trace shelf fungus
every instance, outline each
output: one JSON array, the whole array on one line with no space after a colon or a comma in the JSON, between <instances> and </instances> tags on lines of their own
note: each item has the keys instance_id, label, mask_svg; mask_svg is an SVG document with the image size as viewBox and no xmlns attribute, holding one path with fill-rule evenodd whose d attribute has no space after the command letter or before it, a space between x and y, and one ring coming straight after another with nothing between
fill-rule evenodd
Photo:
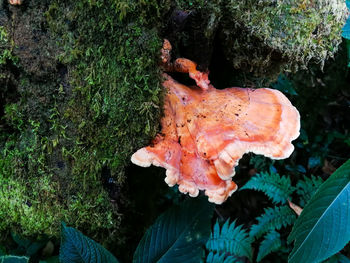
<instances>
[{"instance_id":1,"label":"shelf fungus","mask_svg":"<svg viewBox=\"0 0 350 263\"><path fill-rule=\"evenodd\" d=\"M165 39L162 51L162 59L164 71L174 71L187 73L196 81L197 85L189 87L177 82L165 72L163 85L167 92L164 104L164 115L161 120L162 129L150 145L139 150L131 156L131 161L135 164L145 167L152 165L164 167L166 171L165 182L170 186L179 185L180 192L187 193L193 197L197 196L200 190L204 190L210 202L221 204L237 189L237 185L231 180L235 173L235 168L238 164L239 159L247 152L264 155L273 159L283 159L290 156L294 148L291 142L299 136L300 122L299 113L291 103L280 91L264 88L259 89L239 88L235 87L218 90L213 87L208 79L208 74L196 70L196 64L190 60L181 58L172 63L170 61L171 44Z\"/></svg>"},{"instance_id":2,"label":"shelf fungus","mask_svg":"<svg viewBox=\"0 0 350 263\"><path fill-rule=\"evenodd\" d=\"M22 0L10 0L8 1L10 5L21 5L22 4Z\"/></svg>"}]
</instances>

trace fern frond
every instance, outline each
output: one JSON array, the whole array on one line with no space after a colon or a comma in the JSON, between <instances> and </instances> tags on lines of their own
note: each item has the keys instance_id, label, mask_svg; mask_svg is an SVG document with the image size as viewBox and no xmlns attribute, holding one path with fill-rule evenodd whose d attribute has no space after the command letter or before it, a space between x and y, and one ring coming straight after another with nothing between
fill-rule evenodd
<instances>
[{"instance_id":1,"label":"fern frond","mask_svg":"<svg viewBox=\"0 0 350 263\"><path fill-rule=\"evenodd\" d=\"M257 262L259 262L266 256L272 252L277 251L281 246L281 239L280 235L277 231L273 230L269 232L268 232L264 238L260 245L259 250L257 257Z\"/></svg>"},{"instance_id":2,"label":"fern frond","mask_svg":"<svg viewBox=\"0 0 350 263\"><path fill-rule=\"evenodd\" d=\"M303 208L324 181L321 177L316 177L312 175L311 178L304 176L304 179L297 182L296 188L296 192L300 197L300 201L299 203Z\"/></svg>"},{"instance_id":3,"label":"fern frond","mask_svg":"<svg viewBox=\"0 0 350 263\"><path fill-rule=\"evenodd\" d=\"M281 207L268 208L264 209L265 213L258 217L257 218L258 223L252 226L249 234L253 239L253 237L258 238L262 236L263 234L273 230L278 230L291 224L295 221L296 217L293 211L287 206L279 206Z\"/></svg>"},{"instance_id":4,"label":"fern frond","mask_svg":"<svg viewBox=\"0 0 350 263\"><path fill-rule=\"evenodd\" d=\"M236 263L241 262L237 257L229 255L230 256L226 256L226 253L219 254L219 253L210 252L208 256L207 255L206 263Z\"/></svg>"},{"instance_id":5,"label":"fern frond","mask_svg":"<svg viewBox=\"0 0 350 263\"><path fill-rule=\"evenodd\" d=\"M218 221L216 223L209 239L206 244L206 248L211 252L228 253L234 256L239 257L248 257L251 261L252 255L252 250L251 246L252 240L244 229L242 229L242 225L238 226L235 225L235 221L230 224L228 219L222 227L221 230Z\"/></svg>"},{"instance_id":6,"label":"fern frond","mask_svg":"<svg viewBox=\"0 0 350 263\"><path fill-rule=\"evenodd\" d=\"M247 189L251 189L264 192L273 202L277 204L280 203L285 204L295 189L291 184L290 178L285 176L280 176L276 173L268 173L264 172L259 174L258 174L251 178L241 189L242 190Z\"/></svg>"}]
</instances>

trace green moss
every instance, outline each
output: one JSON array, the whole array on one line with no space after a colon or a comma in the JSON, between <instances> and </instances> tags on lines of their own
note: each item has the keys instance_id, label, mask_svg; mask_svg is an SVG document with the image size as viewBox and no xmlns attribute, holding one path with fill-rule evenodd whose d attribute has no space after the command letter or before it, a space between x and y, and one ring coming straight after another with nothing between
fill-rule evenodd
<instances>
[{"instance_id":1,"label":"green moss","mask_svg":"<svg viewBox=\"0 0 350 263\"><path fill-rule=\"evenodd\" d=\"M13 42L12 44L8 36L8 33L3 26L0 26L0 51L1 49L0 58L0 64L1 66L6 64L9 62L16 63L18 60L18 58L14 56L12 51L13 49Z\"/></svg>"},{"instance_id":2,"label":"green moss","mask_svg":"<svg viewBox=\"0 0 350 263\"><path fill-rule=\"evenodd\" d=\"M142 9L142 4L137 5L130 2L119 2L107 3L100 1L92 3L81 1L63 9L62 3L53 4L47 14L51 28L57 32L65 41L65 51L61 56L61 61L70 67L70 84L73 89L69 107L64 109L64 119L74 124L75 144L67 155L75 160L73 172L79 173L83 171L95 174L105 165L109 166L115 174L122 175L124 166L129 162L130 155L136 148L145 144L156 132L158 127L160 96L159 74L157 63L161 42L155 29L150 29L145 26L145 18L141 16L139 21L131 22L130 13L135 15L136 11ZM74 37L69 28L70 23L74 23L74 34L80 37ZM66 28L58 27L56 23L66 23ZM147 4L150 9L152 4Z\"/></svg>"},{"instance_id":3,"label":"green moss","mask_svg":"<svg viewBox=\"0 0 350 263\"><path fill-rule=\"evenodd\" d=\"M0 231L12 229L25 235L39 235L46 234L51 236L58 234L60 221L63 220L82 227L89 227L89 232L97 238L101 238L102 232L99 236L95 233L108 229L115 228L118 221L112 220L113 215L107 194L103 191L101 181L95 178L87 177L84 182L78 176L70 177L52 165L52 161L57 161L53 153L58 145L53 145L56 132L46 133L50 138L44 136L40 133L41 127L40 122L32 120L25 121L22 117L22 113L18 110L17 103L6 106L6 116L13 128L17 129L18 134L11 135L1 149L0 154L0 180L1 184L0 213L1 222ZM53 121L54 115L51 119L54 127L57 120Z\"/></svg>"},{"instance_id":4,"label":"green moss","mask_svg":"<svg viewBox=\"0 0 350 263\"><path fill-rule=\"evenodd\" d=\"M11 69L15 68L18 62L18 58L13 53L14 45L13 41L9 37L9 32L4 26L0 26L0 83L1 87L0 92L0 115L3 110L3 105L7 103L11 98L13 94L11 91L11 84L15 81L15 77L11 71ZM1 11L0 16L1 18ZM1 126L1 119L0 124Z\"/></svg>"},{"instance_id":5,"label":"green moss","mask_svg":"<svg viewBox=\"0 0 350 263\"><path fill-rule=\"evenodd\" d=\"M341 28L345 21L346 9L344 0L314 1L304 0L274 1L260 1L242 0L228 2L224 9L225 14L222 20L223 28L221 34L224 50L226 55L236 68L245 68L258 74L265 74L271 71L277 73L283 68L288 71L306 67L310 60L320 63L322 68L326 59L333 56L341 40Z\"/></svg>"},{"instance_id":6,"label":"green moss","mask_svg":"<svg viewBox=\"0 0 350 263\"><path fill-rule=\"evenodd\" d=\"M101 177L102 168L107 167L120 186L125 179L124 171L130 160L130 155L137 149L148 143L157 132L162 98L158 65L158 59L162 41L158 36L157 21L161 15L161 11L156 3L148 3L128 1L76 1L69 4L64 1L54 1L49 4L44 3L29 3L27 11L23 13L18 9L14 9L14 21L25 20L32 26L25 29L15 27L13 35L19 35L18 30L28 39L16 38L14 44L19 60L20 74L16 83L16 89L19 94L17 100L5 106L3 120L7 128L1 132L0 153L1 162L0 179L1 188L0 213L1 222L0 231L13 230L21 234L33 236L43 234L57 236L61 220L83 231L89 236L106 243L111 238L115 243L121 218L116 206L111 203L107 193L103 188ZM34 36L47 43L36 59L37 65L44 61L42 70L27 63L34 53L38 54L34 42L29 42ZM37 35L37 25L44 26L46 34ZM8 205L3 205L7 200L11 200ZM55 56L46 54L54 52ZM30 51L24 54L23 49ZM6 212L11 216L5 217ZM149 18L151 13L154 18Z\"/></svg>"},{"instance_id":7,"label":"green moss","mask_svg":"<svg viewBox=\"0 0 350 263\"><path fill-rule=\"evenodd\" d=\"M177 8L184 10L189 10L194 9L199 10L197 9L205 8L205 6L209 4L210 6L210 3L206 3L205 1L201 0L175 0Z\"/></svg>"}]
</instances>

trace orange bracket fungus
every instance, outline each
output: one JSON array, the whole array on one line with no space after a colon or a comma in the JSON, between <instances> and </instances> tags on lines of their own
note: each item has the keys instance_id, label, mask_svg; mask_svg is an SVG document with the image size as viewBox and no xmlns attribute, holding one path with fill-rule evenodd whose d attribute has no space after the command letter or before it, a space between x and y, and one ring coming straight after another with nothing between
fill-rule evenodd
<instances>
[{"instance_id":1,"label":"orange bracket fungus","mask_svg":"<svg viewBox=\"0 0 350 263\"><path fill-rule=\"evenodd\" d=\"M199 72L196 68L196 63L181 57L171 64L170 59L171 44L165 39L162 51L162 58L164 71L174 71L187 73L196 81L197 85L189 87L177 82L170 76L164 73L164 80L163 85L166 90L164 105L164 115L161 120L162 129L150 145L139 150L131 156L131 161L135 164L144 167L152 165L164 167L166 171L165 182L170 186L179 185L180 192L187 193L193 197L197 196L200 190L204 190L210 202L221 204L237 189L237 185L231 180L235 173L235 168L243 154L250 152L263 155L274 159L283 159L290 156L294 148L291 142L299 136L300 122L300 117L298 112L288 99L279 91L267 88L255 89L233 87L220 90L214 88L208 79L208 73Z\"/></svg>"},{"instance_id":2,"label":"orange bracket fungus","mask_svg":"<svg viewBox=\"0 0 350 263\"><path fill-rule=\"evenodd\" d=\"M21 5L22 4L22 0L9 0L9 4L14 5Z\"/></svg>"}]
</instances>

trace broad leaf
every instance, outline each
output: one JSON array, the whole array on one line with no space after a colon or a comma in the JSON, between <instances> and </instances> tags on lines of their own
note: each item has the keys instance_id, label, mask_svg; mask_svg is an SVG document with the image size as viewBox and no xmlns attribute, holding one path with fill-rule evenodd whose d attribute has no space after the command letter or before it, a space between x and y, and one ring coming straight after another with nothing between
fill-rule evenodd
<instances>
[{"instance_id":1,"label":"broad leaf","mask_svg":"<svg viewBox=\"0 0 350 263\"><path fill-rule=\"evenodd\" d=\"M15 232L11 232L11 236L14 241L17 245L21 247L26 248L30 246L32 242L29 240L23 237L22 237L16 233Z\"/></svg>"},{"instance_id":2,"label":"broad leaf","mask_svg":"<svg viewBox=\"0 0 350 263\"><path fill-rule=\"evenodd\" d=\"M107 250L99 244L93 240L85 236L79 231L71 227L66 227L64 223L62 223L61 236L61 243L59 259L61 263L94 263L101 262L116 263L118 262L114 256Z\"/></svg>"},{"instance_id":3,"label":"broad leaf","mask_svg":"<svg viewBox=\"0 0 350 263\"><path fill-rule=\"evenodd\" d=\"M350 38L350 16L349 16L342 30L343 31L342 33L342 37L343 37L349 40ZM350 9L350 0L346 0L346 5L348 9L349 11ZM350 62L349 65L347 66L350 66ZM348 50L349 52L349 49Z\"/></svg>"},{"instance_id":4,"label":"broad leaf","mask_svg":"<svg viewBox=\"0 0 350 263\"><path fill-rule=\"evenodd\" d=\"M342 29L342 37L347 38L345 39L350 39L350 17L349 17L346 22L343 28Z\"/></svg>"},{"instance_id":5,"label":"broad leaf","mask_svg":"<svg viewBox=\"0 0 350 263\"><path fill-rule=\"evenodd\" d=\"M307 204L298 218L288 239L289 242L295 240L294 248L289 257L289 262L319 262L327 258L341 250L350 240L350 160L349 160L333 173L328 180L323 183Z\"/></svg>"},{"instance_id":6,"label":"broad leaf","mask_svg":"<svg viewBox=\"0 0 350 263\"><path fill-rule=\"evenodd\" d=\"M242 227L242 225L236 227L235 221L230 224L228 219L224 224L221 229L217 220L209 240L207 242L206 246L209 251L213 251L221 253L228 253L234 256L239 257L246 257L252 260L252 251L251 244L253 240L249 236L246 231Z\"/></svg>"},{"instance_id":7,"label":"broad leaf","mask_svg":"<svg viewBox=\"0 0 350 263\"><path fill-rule=\"evenodd\" d=\"M21 256L15 256L10 255L6 256L0 256L0 263L28 263L29 261L29 257Z\"/></svg>"},{"instance_id":8,"label":"broad leaf","mask_svg":"<svg viewBox=\"0 0 350 263\"><path fill-rule=\"evenodd\" d=\"M47 239L46 239L39 241L32 241L29 239L23 237L14 232L11 232L12 239L13 239L18 246L17 248L10 251L10 254L21 255L29 256L30 257L34 255L47 244Z\"/></svg>"},{"instance_id":9,"label":"broad leaf","mask_svg":"<svg viewBox=\"0 0 350 263\"><path fill-rule=\"evenodd\" d=\"M350 259L347 257L339 253L331 257L327 260L322 263L350 263Z\"/></svg>"},{"instance_id":10,"label":"broad leaf","mask_svg":"<svg viewBox=\"0 0 350 263\"><path fill-rule=\"evenodd\" d=\"M206 198L192 198L187 200L179 206L174 206L159 217L156 221L147 231L140 242L135 252L133 260L134 263L152 263L156 262L163 263L168 262L179 263L199 262L203 256L203 248L210 233L211 220L214 206L208 202Z\"/></svg>"}]
</instances>

